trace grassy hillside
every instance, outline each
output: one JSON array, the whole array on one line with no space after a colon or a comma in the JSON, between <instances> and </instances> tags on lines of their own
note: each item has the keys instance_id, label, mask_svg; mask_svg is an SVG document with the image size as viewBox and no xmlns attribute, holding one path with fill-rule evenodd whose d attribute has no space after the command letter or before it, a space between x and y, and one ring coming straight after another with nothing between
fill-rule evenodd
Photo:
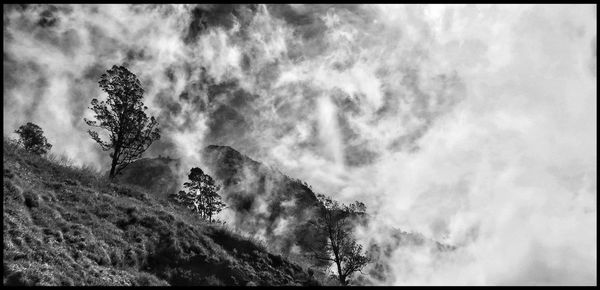
<instances>
[{"instance_id":1,"label":"grassy hillside","mask_svg":"<svg viewBox=\"0 0 600 290\"><path fill-rule=\"evenodd\" d=\"M315 211L319 205L313 191L303 182L293 179L254 160L227 146L210 145L203 150L204 170L217 180L222 186L220 193L228 207L234 211L233 225L238 229L249 234L259 234L266 238L272 249L285 255L307 251L308 246L322 243L325 237L317 235L308 224L315 217ZM182 187L181 182L175 174L180 164L179 159L159 158L144 158L133 163L123 170L123 175L117 178L125 183L138 185L159 198L165 200L169 193L174 193Z\"/></svg>"},{"instance_id":2,"label":"grassy hillside","mask_svg":"<svg viewBox=\"0 0 600 290\"><path fill-rule=\"evenodd\" d=\"M3 275L4 285L304 285L317 283L299 266L266 251L265 247L236 234L222 226L207 224L194 217L186 210L158 199L136 187L111 184L92 171L58 164L47 159L30 155L4 140L3 149L4 267Z\"/></svg>"}]
</instances>

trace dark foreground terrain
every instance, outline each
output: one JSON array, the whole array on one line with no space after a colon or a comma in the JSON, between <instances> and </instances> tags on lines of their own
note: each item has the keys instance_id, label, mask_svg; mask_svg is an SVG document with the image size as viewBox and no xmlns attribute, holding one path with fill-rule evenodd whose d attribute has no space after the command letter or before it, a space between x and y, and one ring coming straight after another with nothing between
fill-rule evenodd
<instances>
[{"instance_id":1,"label":"dark foreground terrain","mask_svg":"<svg viewBox=\"0 0 600 290\"><path fill-rule=\"evenodd\" d=\"M264 246L235 233L226 227L203 222L186 210L133 186L112 184L91 170L83 169L59 162L51 158L42 158L25 153L4 139L3 150L3 240L4 244L3 275L4 285L310 285L319 284L304 269L280 256L269 253Z\"/></svg>"}]
</instances>

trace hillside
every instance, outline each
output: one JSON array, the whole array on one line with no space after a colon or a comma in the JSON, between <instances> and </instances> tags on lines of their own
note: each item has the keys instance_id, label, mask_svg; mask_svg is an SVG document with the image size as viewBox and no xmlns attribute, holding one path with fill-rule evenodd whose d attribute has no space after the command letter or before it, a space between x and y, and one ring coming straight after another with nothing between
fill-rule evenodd
<instances>
[{"instance_id":1,"label":"hillside","mask_svg":"<svg viewBox=\"0 0 600 290\"><path fill-rule=\"evenodd\" d=\"M301 267L267 251L265 247L241 236L222 226L207 224L196 218L187 211L161 200L137 187L111 184L93 172L69 166L60 165L47 159L30 155L4 140L3 157L3 208L4 254L3 277L4 285L305 285L318 284Z\"/></svg>"},{"instance_id":2,"label":"hillside","mask_svg":"<svg viewBox=\"0 0 600 290\"><path fill-rule=\"evenodd\" d=\"M319 206L315 194L305 183L291 178L256 161L227 146L210 145L202 151L204 164L203 169L219 182L222 186L220 193L234 215L233 226L249 234L264 237L274 250L285 255L304 252L308 247L325 239L312 232L309 222L313 220L315 215L314 211ZM175 174L179 165L178 159L160 158L145 158L137 161L128 166L119 178L120 182L139 185L162 199L182 188Z\"/></svg>"},{"instance_id":3,"label":"hillside","mask_svg":"<svg viewBox=\"0 0 600 290\"><path fill-rule=\"evenodd\" d=\"M226 203L233 211L232 225L243 232L265 238L273 251L302 261L306 264L314 265L314 270L324 265L322 261L305 257L305 253L310 253L312 248L324 242L326 237L314 231L310 224L314 219L318 204L315 194L306 183L289 177L261 163L250 158L228 146L209 145L203 151L203 169L218 181L222 186L220 193ZM379 242L371 241L364 246L368 251L373 263L362 272L367 273L371 280L359 279L356 283L367 285L384 281L393 275L390 270L389 254L400 247L413 250L424 249L437 253L452 251L454 247L431 240L418 233L405 232L396 228L386 228L387 238ZM180 187L174 175L179 164L178 159L160 158L146 158L135 162L124 170L124 175L119 179L123 182L138 184L154 194L161 200L165 200L169 192L163 191L167 183L176 190ZM368 216L355 220L355 224L369 222ZM171 176L170 182L163 176ZM153 174L166 174L162 176ZM322 275L318 269L317 274Z\"/></svg>"},{"instance_id":4,"label":"hillside","mask_svg":"<svg viewBox=\"0 0 600 290\"><path fill-rule=\"evenodd\" d=\"M166 198L169 195L167 194L177 192L182 185L178 184L177 169L180 164L178 159L173 159L166 157L160 157L156 158L142 158L128 165L116 179L118 183L125 183L142 187L154 195L162 200Z\"/></svg>"},{"instance_id":5,"label":"hillside","mask_svg":"<svg viewBox=\"0 0 600 290\"><path fill-rule=\"evenodd\" d=\"M222 183L222 191L228 205L234 210L236 221L236 227L251 233L260 233L275 244L278 250L286 254L292 251L306 251L310 247L323 241L326 237L319 237L314 231L309 223L314 220L316 215L315 211L320 206L315 195L306 183L291 178L258 162L251 159L228 146L218 146L212 145L205 148L203 159L209 173Z\"/></svg>"}]
</instances>

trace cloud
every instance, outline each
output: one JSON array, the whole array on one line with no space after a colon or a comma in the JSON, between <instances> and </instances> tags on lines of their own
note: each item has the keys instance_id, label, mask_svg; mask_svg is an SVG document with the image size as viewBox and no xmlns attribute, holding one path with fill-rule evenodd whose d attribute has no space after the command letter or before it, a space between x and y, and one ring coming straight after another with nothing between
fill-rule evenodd
<instances>
[{"instance_id":1,"label":"cloud","mask_svg":"<svg viewBox=\"0 0 600 290\"><path fill-rule=\"evenodd\" d=\"M491 27L485 22L456 35L460 37L483 36L480 40L492 48L498 38L506 51L486 52L501 58L490 58L458 71L467 86L467 97L429 129L418 142L420 150L411 153L401 152L388 154L384 161L359 173L378 172L373 178L377 188L370 190L378 202L366 204L378 210L382 223L400 225L461 247L461 253L473 259L458 261L452 259L439 266L415 262L410 265L423 269L424 273L398 277L393 283L402 284L580 284L596 284L596 132L596 79L588 74L582 64L589 52L582 45L595 35L595 18L584 7L566 6L554 9L546 6L518 7L489 7L501 23L490 17L499 35L479 33ZM398 260L416 258L423 254L399 251ZM446 276L452 267L470 275ZM368 185L363 184L349 192L359 192ZM474 240L471 235L473 228L479 233ZM574 26L571 31L563 27Z\"/></svg>"},{"instance_id":2,"label":"cloud","mask_svg":"<svg viewBox=\"0 0 600 290\"><path fill-rule=\"evenodd\" d=\"M87 108L92 98L104 97L97 84L99 76L112 65L125 62L143 83L150 112L159 117L163 138L152 146L147 155L167 154L183 157L190 166L203 163L198 151L207 144L230 145L255 159L278 167L287 174L307 181L316 189L344 202L363 200L375 221L369 228L360 230L362 243L388 240L383 228L392 227L413 231L458 247L451 255L425 249L396 248L389 256L390 276L372 283L405 284L596 284L596 113L596 15L592 5L358 5L33 5L25 6L4 5L4 129L5 135L29 120L41 125L54 148L79 161L107 166L107 157L87 135L83 117L91 117Z\"/></svg>"}]
</instances>

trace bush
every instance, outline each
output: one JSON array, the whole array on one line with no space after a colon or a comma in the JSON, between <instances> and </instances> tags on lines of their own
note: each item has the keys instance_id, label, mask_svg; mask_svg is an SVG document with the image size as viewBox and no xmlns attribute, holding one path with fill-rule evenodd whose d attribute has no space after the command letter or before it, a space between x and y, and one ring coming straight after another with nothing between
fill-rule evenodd
<instances>
[{"instance_id":1,"label":"bush","mask_svg":"<svg viewBox=\"0 0 600 290\"><path fill-rule=\"evenodd\" d=\"M3 194L4 198L4 203L6 207L6 205L7 201L11 200L20 203L24 202L24 199L22 194L22 190L11 181L5 179L4 182Z\"/></svg>"},{"instance_id":2,"label":"bush","mask_svg":"<svg viewBox=\"0 0 600 290\"><path fill-rule=\"evenodd\" d=\"M51 149L52 145L48 143L46 137L43 136L43 130L37 125L33 123L29 122L25 125L20 126L18 130L15 131L20 137L19 141L23 146L26 150L37 155L42 155L47 153Z\"/></svg>"},{"instance_id":3,"label":"bush","mask_svg":"<svg viewBox=\"0 0 600 290\"><path fill-rule=\"evenodd\" d=\"M162 205L159 200L136 187L108 183L108 179L99 179L66 162L62 165L50 160L50 156L38 156L27 152L4 139L4 177L4 285L166 285L244 285L251 281L259 285L286 285L304 278L295 266L280 257L266 254L264 245L240 235L221 223L211 224L198 218L194 214L173 205ZM12 178L5 177L12 174Z\"/></svg>"},{"instance_id":4,"label":"bush","mask_svg":"<svg viewBox=\"0 0 600 290\"><path fill-rule=\"evenodd\" d=\"M38 207L39 205L39 200L38 195L30 191L26 191L24 194L25 201L25 205L29 208Z\"/></svg>"},{"instance_id":5,"label":"bush","mask_svg":"<svg viewBox=\"0 0 600 290\"><path fill-rule=\"evenodd\" d=\"M5 168L4 171L4 176L8 178L13 178L14 176L14 175L11 171L11 170Z\"/></svg>"}]
</instances>

